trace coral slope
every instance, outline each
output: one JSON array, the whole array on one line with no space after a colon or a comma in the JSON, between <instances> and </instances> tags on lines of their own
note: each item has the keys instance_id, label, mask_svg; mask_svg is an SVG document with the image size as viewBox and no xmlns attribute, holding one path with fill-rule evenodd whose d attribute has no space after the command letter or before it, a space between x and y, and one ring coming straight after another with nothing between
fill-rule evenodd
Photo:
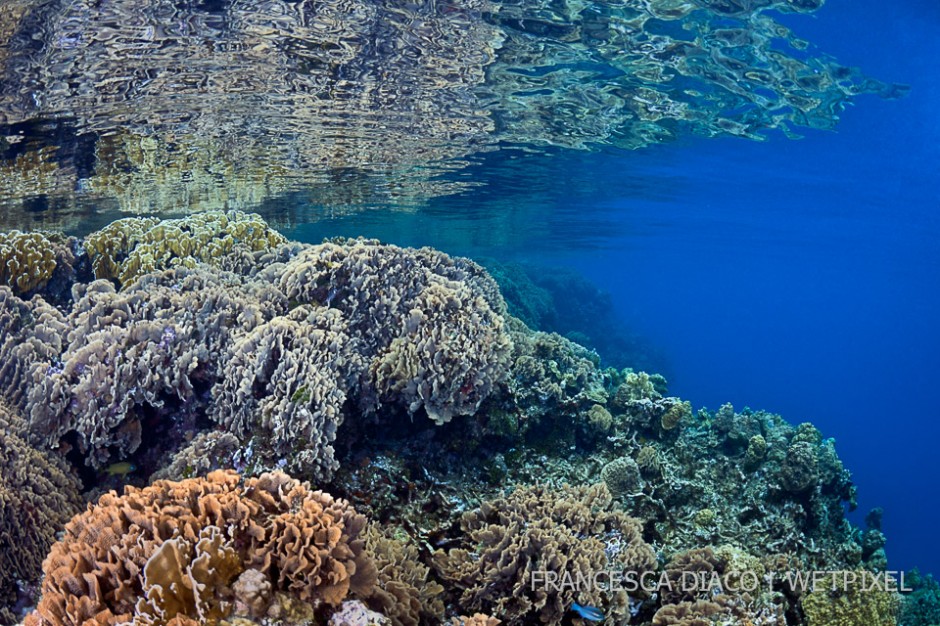
<instances>
[{"instance_id":1,"label":"coral slope","mask_svg":"<svg viewBox=\"0 0 940 626\"><path fill-rule=\"evenodd\" d=\"M689 571L739 580L800 570L880 571L888 567L880 511L869 514L865 531L848 522L844 506L854 507L855 488L831 441L810 424L790 425L777 415L724 405L712 413L669 395L662 375L602 366L598 354L559 334L533 329L510 314L494 280L478 264L430 249L408 249L364 239L334 239L315 245L290 243L254 215L216 212L178 220L124 219L79 241L52 234L6 234L0 304L0 615L6 622L22 617L43 571L42 596L30 624L324 624L366 623L417 626L446 623L567 624L573 602L596 607L614 624L798 626L837 623L894 626L899 602L894 593L805 591L774 584L751 593L726 589L686 592L548 585L547 579L588 580L596 571L627 571L673 582ZM925 626L936 612L936 583L925 577L903 605L907 626ZM123 496L111 491L66 525L79 506L79 477L89 495L126 485ZM337 498L309 488L298 480L311 480Z\"/></svg>"}]
</instances>

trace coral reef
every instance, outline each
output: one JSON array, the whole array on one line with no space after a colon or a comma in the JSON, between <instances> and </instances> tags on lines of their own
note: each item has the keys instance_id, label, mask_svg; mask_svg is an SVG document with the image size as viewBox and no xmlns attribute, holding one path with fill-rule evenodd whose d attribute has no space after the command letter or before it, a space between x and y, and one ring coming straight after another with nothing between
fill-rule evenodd
<instances>
[{"instance_id":1,"label":"coral reef","mask_svg":"<svg viewBox=\"0 0 940 626\"><path fill-rule=\"evenodd\" d=\"M12 404L26 411L33 369L37 364L55 362L62 350L69 329L65 317L61 312L41 298L35 298L25 301L15 296L8 287L0 286L0 394Z\"/></svg>"},{"instance_id":2,"label":"coral reef","mask_svg":"<svg viewBox=\"0 0 940 626\"><path fill-rule=\"evenodd\" d=\"M915 569L908 573L905 583L912 591L902 597L898 621L903 626L928 626L940 624L940 584L930 575L922 575L919 570Z\"/></svg>"},{"instance_id":3,"label":"coral reef","mask_svg":"<svg viewBox=\"0 0 940 626\"><path fill-rule=\"evenodd\" d=\"M51 447L74 446L83 454L87 464L98 468L136 453L148 424L158 432L192 429L204 390L220 375L218 370L236 329L244 333L286 307L282 297L267 286L248 285L232 274L180 268L150 275L118 293L109 282L101 280L76 288L76 301L65 321L67 343L58 356L32 364L29 395L31 431L35 440Z\"/></svg>"},{"instance_id":4,"label":"coral reef","mask_svg":"<svg viewBox=\"0 0 940 626\"><path fill-rule=\"evenodd\" d=\"M62 626L95 623L113 624L130 621L141 624L194 623L213 623L241 608L248 613L262 609L269 586L305 602L320 601L336 607L350 593L368 595L377 574L364 549L363 531L367 522L343 501L313 490L279 472L241 481L236 473L217 471L204 478L179 482L159 481L144 489L128 487L122 497L112 492L66 525L64 538L53 546L44 564L42 598L29 623Z\"/></svg>"},{"instance_id":5,"label":"coral reef","mask_svg":"<svg viewBox=\"0 0 940 626\"><path fill-rule=\"evenodd\" d=\"M590 487L570 487L557 490L540 487L520 487L507 496L484 502L480 508L465 514L461 523L463 547L435 553L435 567L451 589L459 591L458 605L464 610L493 612L508 624L521 624L537 619L544 624L560 624L572 601L608 609L614 614L628 610L627 594L623 590L577 589L574 585L532 584L539 572L556 574L559 579L577 580L579 576L591 578L598 571L617 570L641 573L656 569L656 557L651 547L643 541L638 522L611 508L612 498L603 484Z\"/></svg>"},{"instance_id":6,"label":"coral reef","mask_svg":"<svg viewBox=\"0 0 940 626\"><path fill-rule=\"evenodd\" d=\"M493 426L508 434L516 435L535 430L541 422L559 423L564 434L549 432L547 437L560 436L571 440L577 432L570 425L579 424L593 431L605 431L610 427L610 423L596 417L598 411L605 408L609 396L608 388L612 386L611 371L600 369L596 354L556 334L531 331L517 322L512 322L512 336L513 342L512 365L505 391L497 397L488 412L501 414L506 424ZM553 431L549 423L542 423L540 430ZM570 421L563 419L568 416L574 417Z\"/></svg>"},{"instance_id":7,"label":"coral reef","mask_svg":"<svg viewBox=\"0 0 940 626\"><path fill-rule=\"evenodd\" d=\"M755 547L760 557L780 553L799 554L804 566L836 569L861 566L863 557L860 536L844 518L844 502L853 503L855 492L849 475L836 456L832 441L819 439L815 445L797 438L805 436L776 415L760 412L736 413L728 404L713 414L701 412L683 428L665 432L657 430L659 407L665 400L644 399L614 406L626 406L626 415L614 410L614 418L627 427L626 433L616 434L611 442L619 457L634 456L644 478L643 491L623 503L627 512L646 521L658 541L676 551L729 542ZM629 437L633 427L652 439L641 444ZM813 547L806 546L807 538L813 538ZM627 396L622 385L617 396ZM755 468L757 454L762 458Z\"/></svg>"},{"instance_id":8,"label":"coral reef","mask_svg":"<svg viewBox=\"0 0 940 626\"><path fill-rule=\"evenodd\" d=\"M28 539L0 551L0 617L17 620L35 595L40 559L78 503L78 482L64 470L71 463L91 494L126 483L124 496L111 492L69 523L44 562L43 597L29 624L133 623L137 624L362 623L420 626L443 623L567 624L572 602L599 607L612 622L675 625L750 624L757 626L841 623L851 619L893 626L894 595L805 593L776 586L750 594L722 588L680 593L531 584L538 571L573 580L601 571L646 572L672 580L689 571L732 579L795 570L883 570L888 566L880 510L869 513L864 531L847 522L844 507L854 505L855 489L830 440L809 423L794 427L773 414L725 405L713 413L669 395L662 375L601 367L598 354L558 334L533 330L511 315L494 281L478 264L429 249L408 249L363 239L333 239L318 245L289 244L253 215L217 213L165 222L150 218L124 220L67 246L75 257L54 267L64 273L26 290L16 280L0 287L0 398L10 406L0 410L0 520L6 528L30 527ZM928 579L903 604L912 626L928 626L937 585ZM341 500L311 489L274 468L310 480ZM67 240L43 234L54 246Z\"/></svg>"},{"instance_id":9,"label":"coral reef","mask_svg":"<svg viewBox=\"0 0 940 626\"><path fill-rule=\"evenodd\" d=\"M0 401L0 608L17 603L18 581L34 585L42 574L41 564L60 529L80 509L79 484L62 461L45 453L31 448L22 437L26 420L15 410Z\"/></svg>"},{"instance_id":10,"label":"coral reef","mask_svg":"<svg viewBox=\"0 0 940 626\"><path fill-rule=\"evenodd\" d=\"M115 279L74 284L71 303L64 315L39 300L23 301L8 291L0 293L0 324L5 329L0 355L6 356L0 378L9 401L28 409L34 442L80 455L86 465L98 468L131 458L155 471L168 445L185 446L180 439L210 418L236 437L244 448L239 462L230 449L229 462L254 472L280 466L311 478L328 478L336 468L332 445L348 411L390 420L389 414L422 412L441 425L457 415L471 415L507 376L512 345L502 317L505 306L492 279L476 264L427 249L410 250L363 240L337 241L315 246L277 246L283 239L253 215L216 213L163 222L148 218L121 220L91 235L83 242L97 275Z\"/></svg>"}]
</instances>

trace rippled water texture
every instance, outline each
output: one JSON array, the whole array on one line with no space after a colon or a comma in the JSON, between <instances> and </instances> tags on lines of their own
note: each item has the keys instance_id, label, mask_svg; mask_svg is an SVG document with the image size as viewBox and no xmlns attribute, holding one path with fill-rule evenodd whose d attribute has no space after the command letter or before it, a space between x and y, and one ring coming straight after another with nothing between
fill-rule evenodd
<instances>
[{"instance_id":1,"label":"rippled water texture","mask_svg":"<svg viewBox=\"0 0 940 626\"><path fill-rule=\"evenodd\" d=\"M628 0L609 2L530 0L432 0L425 2L341 0L48 0L8 0L0 17L0 200L4 227L73 227L91 208L135 214L257 207L265 202L301 193L305 201L346 211L377 204L407 207L482 184L459 172L472 155L502 150L635 148L671 140L686 133L759 139L772 129L792 136L801 127L830 128L847 101L861 92L895 96L902 88L879 83L819 52L779 23L781 14L816 10L822 0Z\"/></svg>"}]
</instances>

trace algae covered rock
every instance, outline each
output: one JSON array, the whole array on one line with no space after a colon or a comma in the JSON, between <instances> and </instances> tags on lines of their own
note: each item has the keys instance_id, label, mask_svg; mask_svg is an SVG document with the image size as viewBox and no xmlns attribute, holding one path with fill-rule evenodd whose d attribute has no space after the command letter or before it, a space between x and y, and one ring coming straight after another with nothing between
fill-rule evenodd
<instances>
[{"instance_id":1,"label":"algae covered rock","mask_svg":"<svg viewBox=\"0 0 940 626\"><path fill-rule=\"evenodd\" d=\"M814 485L818 479L817 456L814 445L806 441L798 441L789 447L786 458L781 469L781 480L784 487L789 491L797 493L805 491Z\"/></svg>"}]
</instances>

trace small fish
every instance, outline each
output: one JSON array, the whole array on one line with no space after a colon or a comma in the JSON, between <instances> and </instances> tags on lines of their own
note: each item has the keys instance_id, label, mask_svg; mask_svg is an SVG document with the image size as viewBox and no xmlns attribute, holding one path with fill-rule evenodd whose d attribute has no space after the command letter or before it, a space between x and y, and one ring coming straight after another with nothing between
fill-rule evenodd
<instances>
[{"instance_id":1,"label":"small fish","mask_svg":"<svg viewBox=\"0 0 940 626\"><path fill-rule=\"evenodd\" d=\"M591 606L583 606L577 603L572 603L571 610L579 614L583 618L590 621L600 621L604 620L604 613L599 608Z\"/></svg>"},{"instance_id":2,"label":"small fish","mask_svg":"<svg viewBox=\"0 0 940 626\"><path fill-rule=\"evenodd\" d=\"M125 461L123 462L118 462L111 465L106 468L104 474L110 477L117 476L123 478L129 474L138 470L137 466L130 462Z\"/></svg>"}]
</instances>

